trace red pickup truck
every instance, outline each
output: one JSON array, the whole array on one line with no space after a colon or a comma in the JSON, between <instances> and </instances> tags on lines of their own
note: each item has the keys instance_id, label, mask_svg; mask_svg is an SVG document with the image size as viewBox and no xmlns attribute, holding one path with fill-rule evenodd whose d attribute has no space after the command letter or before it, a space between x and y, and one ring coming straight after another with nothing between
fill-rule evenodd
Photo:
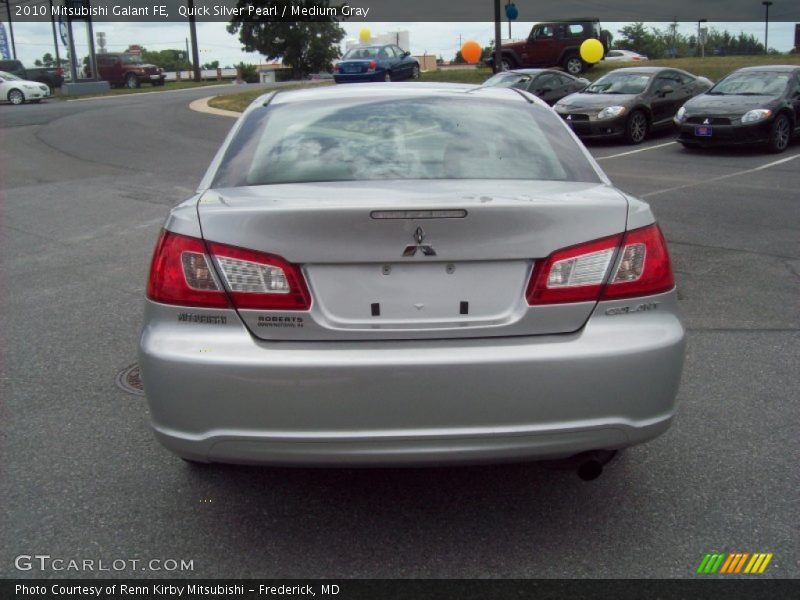
<instances>
[{"instance_id":1,"label":"red pickup truck","mask_svg":"<svg viewBox=\"0 0 800 600\"><path fill-rule=\"evenodd\" d=\"M537 23L532 29L527 39L501 45L503 71L528 67L561 67L570 74L577 76L591 66L580 58L580 46L586 40L592 38L600 40L608 51L608 38L602 30L598 19L571 20ZM492 66L493 57L486 62Z\"/></svg>"}]
</instances>

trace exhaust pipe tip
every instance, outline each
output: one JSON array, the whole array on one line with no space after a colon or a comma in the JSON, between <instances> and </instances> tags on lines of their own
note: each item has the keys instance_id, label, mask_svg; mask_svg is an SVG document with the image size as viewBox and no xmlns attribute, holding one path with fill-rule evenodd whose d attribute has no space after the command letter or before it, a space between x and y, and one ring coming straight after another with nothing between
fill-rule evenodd
<instances>
[{"instance_id":1,"label":"exhaust pipe tip","mask_svg":"<svg viewBox=\"0 0 800 600\"><path fill-rule=\"evenodd\" d=\"M591 459L583 462L578 466L577 473L580 479L584 481L591 481L596 479L603 473L603 466L601 462L595 459Z\"/></svg>"}]
</instances>

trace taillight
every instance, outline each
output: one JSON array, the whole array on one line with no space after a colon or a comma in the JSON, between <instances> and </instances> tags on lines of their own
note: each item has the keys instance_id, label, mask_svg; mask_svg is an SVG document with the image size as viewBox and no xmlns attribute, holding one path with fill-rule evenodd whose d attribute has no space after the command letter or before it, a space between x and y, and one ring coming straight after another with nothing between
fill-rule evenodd
<instances>
[{"instance_id":1,"label":"taillight","mask_svg":"<svg viewBox=\"0 0 800 600\"><path fill-rule=\"evenodd\" d=\"M657 294L672 289L674 281L665 241L658 225L654 225L557 251L544 260L537 261L526 292L526 298L529 305L579 302L605 300Z\"/></svg>"},{"instance_id":2,"label":"taillight","mask_svg":"<svg viewBox=\"0 0 800 600\"><path fill-rule=\"evenodd\" d=\"M630 231L625 234L616 268L603 292L602 299L607 300L658 294L674 288L674 279L666 242L658 225L654 224L646 227Z\"/></svg>"},{"instance_id":3,"label":"taillight","mask_svg":"<svg viewBox=\"0 0 800 600\"><path fill-rule=\"evenodd\" d=\"M224 280L225 287L236 307L243 309L278 310L308 310L311 305L310 295L299 267L273 255L231 246L209 242L208 248Z\"/></svg>"},{"instance_id":4,"label":"taillight","mask_svg":"<svg viewBox=\"0 0 800 600\"><path fill-rule=\"evenodd\" d=\"M212 268L204 243L198 239L163 230L154 251L147 288L147 297L154 301L167 304L198 307L229 308L230 303Z\"/></svg>"},{"instance_id":5,"label":"taillight","mask_svg":"<svg viewBox=\"0 0 800 600\"><path fill-rule=\"evenodd\" d=\"M335 64L333 69L335 73L336 71L337 73L341 71L341 67L339 64Z\"/></svg>"},{"instance_id":6,"label":"taillight","mask_svg":"<svg viewBox=\"0 0 800 600\"><path fill-rule=\"evenodd\" d=\"M201 240L163 230L155 249L147 289L147 297L157 302L186 306L218 308L229 308L232 304L237 308L269 310L308 310L311 304L309 292L299 268L277 256L216 243L205 243Z\"/></svg>"},{"instance_id":7,"label":"taillight","mask_svg":"<svg viewBox=\"0 0 800 600\"><path fill-rule=\"evenodd\" d=\"M377 62L373 60L369 62L368 67L368 71L375 71L377 68Z\"/></svg>"}]
</instances>

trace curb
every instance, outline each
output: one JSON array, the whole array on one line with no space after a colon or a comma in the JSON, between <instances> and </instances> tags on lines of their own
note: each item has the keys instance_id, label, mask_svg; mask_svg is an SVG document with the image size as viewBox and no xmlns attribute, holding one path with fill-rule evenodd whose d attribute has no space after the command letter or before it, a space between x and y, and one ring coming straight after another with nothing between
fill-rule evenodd
<instances>
[{"instance_id":1,"label":"curb","mask_svg":"<svg viewBox=\"0 0 800 600\"><path fill-rule=\"evenodd\" d=\"M208 105L208 102L216 96L209 96L192 101L189 105L189 109L197 112L232 118L237 118L243 113L215 108Z\"/></svg>"}]
</instances>

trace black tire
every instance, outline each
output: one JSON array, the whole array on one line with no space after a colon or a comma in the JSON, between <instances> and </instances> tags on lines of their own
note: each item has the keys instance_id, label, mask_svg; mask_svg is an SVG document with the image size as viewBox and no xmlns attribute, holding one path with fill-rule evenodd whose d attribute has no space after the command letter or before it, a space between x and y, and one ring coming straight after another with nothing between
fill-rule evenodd
<instances>
[{"instance_id":1,"label":"black tire","mask_svg":"<svg viewBox=\"0 0 800 600\"><path fill-rule=\"evenodd\" d=\"M572 75L576 76L582 73L586 70L586 63L577 55L568 55L562 62L563 70Z\"/></svg>"},{"instance_id":2,"label":"black tire","mask_svg":"<svg viewBox=\"0 0 800 600\"><path fill-rule=\"evenodd\" d=\"M649 129L649 123L646 114L641 110L636 110L631 113L626 121L624 137L627 143L633 145L641 144L646 139Z\"/></svg>"},{"instance_id":3,"label":"black tire","mask_svg":"<svg viewBox=\"0 0 800 600\"><path fill-rule=\"evenodd\" d=\"M767 146L770 153L779 154L786 150L791 139L792 129L792 124L788 116L784 113L780 113L774 119L771 127Z\"/></svg>"},{"instance_id":4,"label":"black tire","mask_svg":"<svg viewBox=\"0 0 800 600\"><path fill-rule=\"evenodd\" d=\"M24 94L21 90L17 89L13 89L8 92L7 96L7 100L13 105L20 105L25 102L25 98Z\"/></svg>"},{"instance_id":5,"label":"black tire","mask_svg":"<svg viewBox=\"0 0 800 600\"><path fill-rule=\"evenodd\" d=\"M517 61L512 56L508 55L503 55L501 59L501 71L507 71L515 69L518 67Z\"/></svg>"},{"instance_id":6,"label":"black tire","mask_svg":"<svg viewBox=\"0 0 800 600\"><path fill-rule=\"evenodd\" d=\"M137 76L131 73L125 77L125 86L129 89L135 89L140 88L141 84Z\"/></svg>"},{"instance_id":7,"label":"black tire","mask_svg":"<svg viewBox=\"0 0 800 600\"><path fill-rule=\"evenodd\" d=\"M420 78L420 69L419 65L413 65L412 70L411 79L415 79L415 80Z\"/></svg>"},{"instance_id":8,"label":"black tire","mask_svg":"<svg viewBox=\"0 0 800 600\"><path fill-rule=\"evenodd\" d=\"M161 80L154 80L152 83L153 87L159 86L163 86L165 82L163 79Z\"/></svg>"},{"instance_id":9,"label":"black tire","mask_svg":"<svg viewBox=\"0 0 800 600\"><path fill-rule=\"evenodd\" d=\"M386 82L392 82L393 80L391 72L387 70L384 75L383 81Z\"/></svg>"}]
</instances>

